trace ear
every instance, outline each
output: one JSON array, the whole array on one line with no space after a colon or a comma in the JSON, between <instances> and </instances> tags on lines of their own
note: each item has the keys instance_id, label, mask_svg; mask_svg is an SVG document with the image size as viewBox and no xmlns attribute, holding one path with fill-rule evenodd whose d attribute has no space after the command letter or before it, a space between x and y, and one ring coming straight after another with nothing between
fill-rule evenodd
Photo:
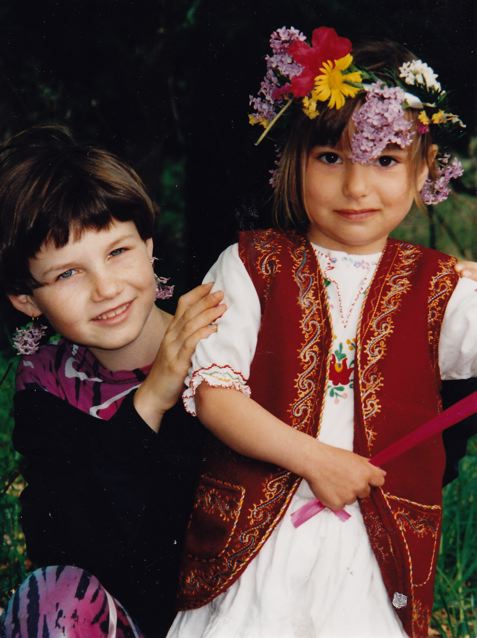
<instances>
[{"instance_id":1,"label":"ear","mask_svg":"<svg viewBox=\"0 0 477 638\"><path fill-rule=\"evenodd\" d=\"M30 295L24 294L18 295L8 295L9 300L16 310L32 318L40 316L42 312L34 300Z\"/></svg>"}]
</instances>

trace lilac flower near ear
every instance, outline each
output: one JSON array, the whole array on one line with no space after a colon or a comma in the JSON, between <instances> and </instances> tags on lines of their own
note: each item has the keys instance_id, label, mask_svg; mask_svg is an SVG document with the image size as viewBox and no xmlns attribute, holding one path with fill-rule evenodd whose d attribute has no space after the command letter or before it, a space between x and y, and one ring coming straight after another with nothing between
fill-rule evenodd
<instances>
[{"instance_id":1,"label":"lilac flower near ear","mask_svg":"<svg viewBox=\"0 0 477 638\"><path fill-rule=\"evenodd\" d=\"M38 350L41 340L47 331L47 327L42 324L37 325L31 322L22 328L17 328L12 338L12 347L16 350L18 355L29 355L33 354Z\"/></svg>"},{"instance_id":2,"label":"lilac flower near ear","mask_svg":"<svg viewBox=\"0 0 477 638\"><path fill-rule=\"evenodd\" d=\"M169 278L164 277L155 275L155 279L156 285L156 289L155 298L158 300L163 300L171 298L173 296L175 285L167 285Z\"/></svg>"},{"instance_id":3,"label":"lilac flower near ear","mask_svg":"<svg viewBox=\"0 0 477 638\"><path fill-rule=\"evenodd\" d=\"M357 163L368 164L375 160L389 144L398 144L402 149L410 145L414 136L413 125L405 116L403 105L406 98L405 93L400 87L387 87L380 81L367 87L365 103L353 113L352 119L355 125L355 130L351 138L352 161Z\"/></svg>"},{"instance_id":4,"label":"lilac flower near ear","mask_svg":"<svg viewBox=\"0 0 477 638\"><path fill-rule=\"evenodd\" d=\"M428 178L425 183L420 193L423 201L426 205L434 205L446 200L450 193L450 187L449 183L451 179L455 179L459 177L463 174L463 168L461 162L456 158L451 159L450 155L444 155L437 159L439 167L436 178Z\"/></svg>"}]
</instances>

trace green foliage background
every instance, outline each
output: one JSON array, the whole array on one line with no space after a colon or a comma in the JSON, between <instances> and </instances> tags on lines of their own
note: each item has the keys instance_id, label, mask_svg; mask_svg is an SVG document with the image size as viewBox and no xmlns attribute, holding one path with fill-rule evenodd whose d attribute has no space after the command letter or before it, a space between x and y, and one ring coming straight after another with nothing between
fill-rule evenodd
<instances>
[{"instance_id":1,"label":"green foliage background","mask_svg":"<svg viewBox=\"0 0 477 638\"><path fill-rule=\"evenodd\" d=\"M293 25L308 33L318 25L334 26L339 33L352 38L383 36L402 41L436 69L444 86L451 86L455 109L467 123L467 132L454 148L467 170L450 201L426 211L414 210L395 234L405 239L429 245L461 257L477 260L477 225L476 50L476 3L472 0L407 0L391 4L373 0L279 0L227 2L214 0L23 0L0 0L0 139L34 124L54 121L68 124L80 139L109 147L134 165L161 206L156 243L161 274L173 277L179 293L196 283L221 249L233 239L238 226L269 223L268 171L273 162L273 148L253 148L256 133L247 126L247 95L256 91L264 71L262 59L267 50L269 33L276 27ZM477 561L474 549L477 536L477 447L474 441L457 480L444 491L446 512L437 583L433 626L437 636L476 636ZM0 378L7 372L0 394L0 609L29 568L18 520L18 495L23 486L18 472L19 462L11 447L11 401L16 360L5 339L0 344Z\"/></svg>"}]
</instances>

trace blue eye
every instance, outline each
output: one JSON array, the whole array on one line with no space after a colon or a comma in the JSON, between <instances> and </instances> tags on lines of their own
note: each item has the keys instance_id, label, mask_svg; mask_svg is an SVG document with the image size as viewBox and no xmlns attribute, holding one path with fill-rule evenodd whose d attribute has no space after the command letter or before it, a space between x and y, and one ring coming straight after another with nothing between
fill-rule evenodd
<instances>
[{"instance_id":1,"label":"blue eye","mask_svg":"<svg viewBox=\"0 0 477 638\"><path fill-rule=\"evenodd\" d=\"M73 268L64 272L57 276L57 280L65 280L71 278L76 271L77 270Z\"/></svg>"},{"instance_id":2,"label":"blue eye","mask_svg":"<svg viewBox=\"0 0 477 638\"><path fill-rule=\"evenodd\" d=\"M128 250L128 249L124 247L119 247L121 248L117 248L111 251L110 255L114 257L115 256L117 256L123 253Z\"/></svg>"},{"instance_id":3,"label":"blue eye","mask_svg":"<svg viewBox=\"0 0 477 638\"><path fill-rule=\"evenodd\" d=\"M341 158L340 157L337 153L331 152L325 152L318 155L318 160L319 160L325 164L330 164L330 165L339 163L341 162Z\"/></svg>"}]
</instances>

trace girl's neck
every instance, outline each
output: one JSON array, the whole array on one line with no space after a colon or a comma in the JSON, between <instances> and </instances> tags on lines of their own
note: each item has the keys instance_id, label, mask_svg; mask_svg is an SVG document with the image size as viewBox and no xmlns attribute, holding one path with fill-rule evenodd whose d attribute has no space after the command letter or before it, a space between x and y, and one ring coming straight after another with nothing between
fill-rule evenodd
<instances>
[{"instance_id":1,"label":"girl's neck","mask_svg":"<svg viewBox=\"0 0 477 638\"><path fill-rule=\"evenodd\" d=\"M152 364L157 354L165 332L172 318L172 316L158 308L154 305L148 318L139 336L132 342L118 349L114 349L90 348L90 350L103 367L111 371L140 369Z\"/></svg>"},{"instance_id":2,"label":"girl's neck","mask_svg":"<svg viewBox=\"0 0 477 638\"><path fill-rule=\"evenodd\" d=\"M358 242L351 244L338 241L321 233L317 233L309 232L307 235L309 241L314 244L326 250L338 251L353 255L371 255L381 253L384 249L386 245L388 237L381 238L373 242L366 242L365 244L361 244Z\"/></svg>"}]
</instances>

